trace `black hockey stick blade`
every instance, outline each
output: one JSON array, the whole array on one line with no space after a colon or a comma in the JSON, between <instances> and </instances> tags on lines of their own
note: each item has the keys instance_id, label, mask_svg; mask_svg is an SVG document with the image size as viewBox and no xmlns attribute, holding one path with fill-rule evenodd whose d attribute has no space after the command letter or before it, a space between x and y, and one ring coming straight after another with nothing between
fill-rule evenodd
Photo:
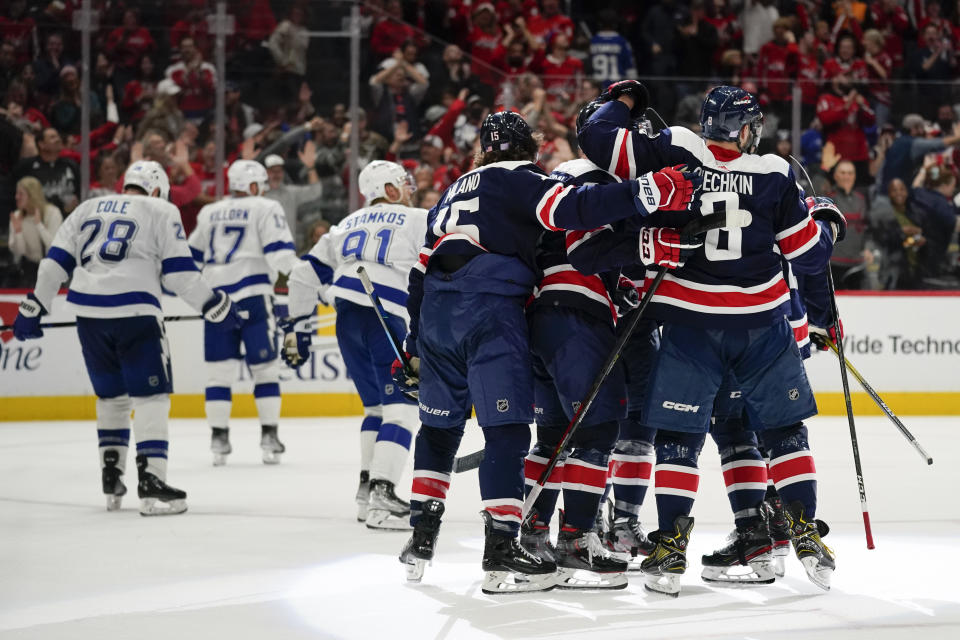
<instances>
[{"instance_id":1,"label":"black hockey stick blade","mask_svg":"<svg viewBox=\"0 0 960 640\"><path fill-rule=\"evenodd\" d=\"M913 435L879 395L852 364L849 359L845 359L845 363L847 368L853 375L871 398L900 431L926 462L929 466L933 464L933 459L920 444ZM822 342L831 349L832 352L839 357L839 351L836 343L827 337L824 341L821 337Z\"/></svg>"},{"instance_id":2,"label":"black hockey stick blade","mask_svg":"<svg viewBox=\"0 0 960 640\"><path fill-rule=\"evenodd\" d=\"M60 322L41 323L40 329L75 327L77 323L74 321L62 321ZM190 316L167 316L163 318L163 322L167 322L202 319L204 316L196 315L192 315ZM0 331L8 331L13 329L13 324L7 325L0 325Z\"/></svg>"},{"instance_id":3,"label":"black hockey stick blade","mask_svg":"<svg viewBox=\"0 0 960 640\"><path fill-rule=\"evenodd\" d=\"M460 473L472 470L478 468L484 458L485 450L481 449L473 453L458 457L454 460L453 471L455 473Z\"/></svg>"}]
</instances>

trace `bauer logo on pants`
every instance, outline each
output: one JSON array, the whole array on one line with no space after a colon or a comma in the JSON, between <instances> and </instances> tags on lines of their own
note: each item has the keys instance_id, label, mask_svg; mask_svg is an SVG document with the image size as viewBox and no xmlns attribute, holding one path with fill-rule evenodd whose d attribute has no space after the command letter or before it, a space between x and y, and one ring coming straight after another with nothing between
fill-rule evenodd
<instances>
[{"instance_id":1,"label":"bauer logo on pants","mask_svg":"<svg viewBox=\"0 0 960 640\"><path fill-rule=\"evenodd\" d=\"M509 404L508 399L497 399L497 411L501 413L506 413L509 409Z\"/></svg>"}]
</instances>

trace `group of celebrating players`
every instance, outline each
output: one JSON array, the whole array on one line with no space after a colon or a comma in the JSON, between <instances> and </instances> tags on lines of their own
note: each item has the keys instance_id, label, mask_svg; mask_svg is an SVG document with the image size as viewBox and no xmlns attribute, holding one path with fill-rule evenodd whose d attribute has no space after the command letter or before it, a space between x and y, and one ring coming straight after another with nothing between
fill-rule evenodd
<instances>
[{"instance_id":1,"label":"group of celebrating players","mask_svg":"<svg viewBox=\"0 0 960 640\"><path fill-rule=\"evenodd\" d=\"M703 579L718 584L769 584L782 572L791 544L812 582L827 590L836 563L816 514L816 474L803 421L817 412L803 364L812 333L833 334L826 273L833 246L845 233L845 217L828 198L805 198L788 163L776 156L754 154L763 120L756 98L737 87L715 87L704 100L699 135L679 126L651 134L644 85L631 80L615 83L580 113L576 128L582 156L546 174L536 164L540 139L517 113L498 111L483 121L474 170L454 181L431 211L411 207L409 176L398 164L376 160L362 170L358 184L368 204L341 221L298 261L282 210L262 196L267 174L257 162L237 160L227 172L232 197L205 207L190 238L185 238L177 209L166 201L169 184L159 164L138 161L125 173L123 193L86 201L62 225L14 324L18 339L42 337L40 322L61 283L72 277L67 303L75 309L83 355L96 395L103 489L110 509L119 509L132 409L136 411L138 490L143 515L184 512L186 494L165 484L170 371L160 303L161 286L203 311L207 415L216 465L229 455L230 388L242 357L252 372L265 462L279 462L279 358L296 368L310 357L317 301L335 305L338 346L364 405L358 519L375 529L413 530L400 555L410 581L419 581L433 558L457 451L472 407L486 440L479 475L485 528L484 593L624 588L630 569L639 569L649 590L677 596L694 519L691 512L699 481L697 459L709 431L717 445L736 528L724 547L703 558ZM627 324L636 326L563 452L557 448ZM278 346L272 295L277 273L288 273L288 305ZM647 535L637 517L653 479L658 527ZM395 494L412 443L415 464L409 503ZM727 224L693 234L697 220L722 213ZM561 493L564 499L555 543L549 527ZM406 337L403 367L388 333ZM650 298L638 323L629 322L645 292ZM367 294L356 267L368 272L376 297ZM539 493L527 513L523 498L535 488Z\"/></svg>"}]
</instances>

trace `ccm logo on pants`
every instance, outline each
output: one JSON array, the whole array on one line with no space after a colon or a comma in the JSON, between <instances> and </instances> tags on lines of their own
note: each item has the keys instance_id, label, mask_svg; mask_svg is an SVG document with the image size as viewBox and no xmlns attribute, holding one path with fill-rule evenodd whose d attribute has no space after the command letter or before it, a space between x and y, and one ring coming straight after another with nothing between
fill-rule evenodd
<instances>
[{"instance_id":1,"label":"ccm logo on pants","mask_svg":"<svg viewBox=\"0 0 960 640\"><path fill-rule=\"evenodd\" d=\"M670 401L663 401L662 407L666 409L682 412L686 412L697 413L700 407L699 405L692 405Z\"/></svg>"}]
</instances>

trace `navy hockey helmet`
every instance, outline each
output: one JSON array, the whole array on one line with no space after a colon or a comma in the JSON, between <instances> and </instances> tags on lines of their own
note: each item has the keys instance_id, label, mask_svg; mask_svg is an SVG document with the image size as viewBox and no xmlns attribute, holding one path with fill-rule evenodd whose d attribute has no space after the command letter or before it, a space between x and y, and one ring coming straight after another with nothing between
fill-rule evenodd
<instances>
[{"instance_id":1,"label":"navy hockey helmet","mask_svg":"<svg viewBox=\"0 0 960 640\"><path fill-rule=\"evenodd\" d=\"M738 87L728 86L720 86L711 90L706 97L702 106L700 118L701 136L713 140L731 142L736 142L740 151L750 153L754 152L761 136L763 117L758 101L752 94ZM740 131L744 125L749 125L750 131L746 144L740 143Z\"/></svg>"},{"instance_id":2,"label":"navy hockey helmet","mask_svg":"<svg viewBox=\"0 0 960 640\"><path fill-rule=\"evenodd\" d=\"M533 131L529 125L519 114L508 110L489 114L484 120L480 129L480 144L483 152L504 151L512 149L536 155L538 146L533 136Z\"/></svg>"}]
</instances>

